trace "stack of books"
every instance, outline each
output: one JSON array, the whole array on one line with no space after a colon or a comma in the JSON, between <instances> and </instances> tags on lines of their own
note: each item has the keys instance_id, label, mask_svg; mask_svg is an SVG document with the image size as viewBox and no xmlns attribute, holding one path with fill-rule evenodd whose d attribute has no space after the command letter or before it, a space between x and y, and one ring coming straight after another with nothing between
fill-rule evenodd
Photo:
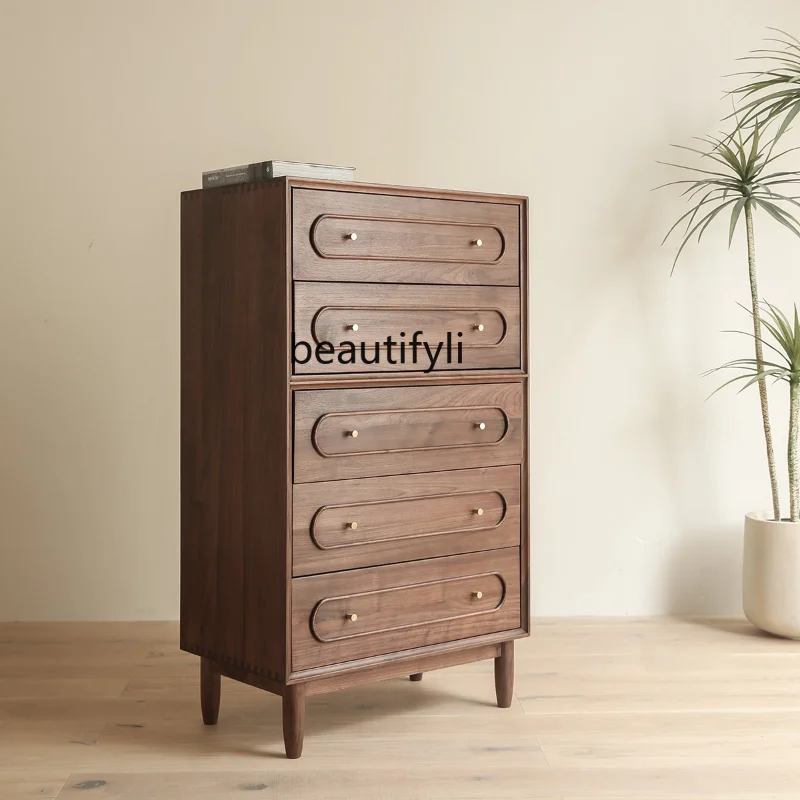
<instances>
[{"instance_id":1,"label":"stack of books","mask_svg":"<svg viewBox=\"0 0 800 800\"><path fill-rule=\"evenodd\" d=\"M203 172L201 185L205 188L265 180L284 176L319 179L346 181L353 181L355 176L355 168L349 167L271 160L244 165Z\"/></svg>"}]
</instances>

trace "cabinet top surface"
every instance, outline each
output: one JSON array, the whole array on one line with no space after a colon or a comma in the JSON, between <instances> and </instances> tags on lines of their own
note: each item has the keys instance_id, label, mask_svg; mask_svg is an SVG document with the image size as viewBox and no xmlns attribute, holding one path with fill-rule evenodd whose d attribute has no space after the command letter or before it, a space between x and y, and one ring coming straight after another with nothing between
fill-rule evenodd
<instances>
[{"instance_id":1,"label":"cabinet top surface","mask_svg":"<svg viewBox=\"0 0 800 800\"><path fill-rule=\"evenodd\" d=\"M181 192L181 197L195 197L210 193L221 193L233 191L240 191L246 187L250 190L256 190L281 186L288 188L305 188L335 191L403 195L429 197L439 197L487 202L518 204L528 201L528 196L447 189L406 186L349 181L340 181L287 177L281 177L266 180L235 184L204 189L189 190Z\"/></svg>"}]
</instances>

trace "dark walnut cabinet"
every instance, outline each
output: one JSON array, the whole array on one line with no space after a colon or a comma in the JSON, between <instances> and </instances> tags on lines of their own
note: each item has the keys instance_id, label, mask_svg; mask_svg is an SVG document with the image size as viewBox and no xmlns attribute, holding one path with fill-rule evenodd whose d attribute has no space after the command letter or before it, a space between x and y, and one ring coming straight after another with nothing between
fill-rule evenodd
<instances>
[{"instance_id":1,"label":"dark walnut cabinet","mask_svg":"<svg viewBox=\"0 0 800 800\"><path fill-rule=\"evenodd\" d=\"M282 695L286 755L301 756L306 697L363 683L407 675L418 681L426 671L481 659L494 659L498 706L509 707L513 688L513 642L529 632L527 396L527 200L519 197L285 178L181 194L181 648L201 657L201 707L206 724L218 721L221 675ZM373 364L376 341L382 344L379 362Z\"/></svg>"}]
</instances>

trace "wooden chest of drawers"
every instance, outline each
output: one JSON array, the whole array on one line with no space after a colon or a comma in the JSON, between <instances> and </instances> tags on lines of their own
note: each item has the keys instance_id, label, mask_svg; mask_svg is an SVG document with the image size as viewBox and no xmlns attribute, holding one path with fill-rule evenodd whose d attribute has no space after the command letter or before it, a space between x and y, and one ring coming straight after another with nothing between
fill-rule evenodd
<instances>
[{"instance_id":1,"label":"wooden chest of drawers","mask_svg":"<svg viewBox=\"0 0 800 800\"><path fill-rule=\"evenodd\" d=\"M513 686L513 640L528 634L527 339L526 198L281 178L263 182L182 193L181 217L181 647L201 657L201 705L205 723L217 723L221 674L282 695L286 754L301 755L306 696L364 682L407 675L418 681L424 671L494 657L498 705L510 706Z\"/></svg>"}]
</instances>

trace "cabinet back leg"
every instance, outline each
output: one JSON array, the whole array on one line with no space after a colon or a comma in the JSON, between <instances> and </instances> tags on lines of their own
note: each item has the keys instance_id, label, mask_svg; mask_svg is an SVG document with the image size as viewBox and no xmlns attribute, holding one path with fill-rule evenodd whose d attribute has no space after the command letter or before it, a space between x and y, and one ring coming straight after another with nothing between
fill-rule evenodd
<instances>
[{"instance_id":1,"label":"cabinet back leg","mask_svg":"<svg viewBox=\"0 0 800 800\"><path fill-rule=\"evenodd\" d=\"M513 696L514 674L514 642L510 641L501 643L501 655L495 658L494 668L497 703L500 708L510 708Z\"/></svg>"},{"instance_id":2,"label":"cabinet back leg","mask_svg":"<svg viewBox=\"0 0 800 800\"><path fill-rule=\"evenodd\" d=\"M220 673L215 662L203 657L201 661L200 681L201 707L203 720L206 725L215 725L218 720L220 702L221 680Z\"/></svg>"},{"instance_id":3,"label":"cabinet back leg","mask_svg":"<svg viewBox=\"0 0 800 800\"><path fill-rule=\"evenodd\" d=\"M302 755L306 707L305 686L301 684L284 686L282 705L283 717L283 730L285 750L287 758L294 759L298 758Z\"/></svg>"},{"instance_id":4,"label":"cabinet back leg","mask_svg":"<svg viewBox=\"0 0 800 800\"><path fill-rule=\"evenodd\" d=\"M415 673L410 675L410 680L414 682L417 682L422 680L423 673Z\"/></svg>"}]
</instances>

